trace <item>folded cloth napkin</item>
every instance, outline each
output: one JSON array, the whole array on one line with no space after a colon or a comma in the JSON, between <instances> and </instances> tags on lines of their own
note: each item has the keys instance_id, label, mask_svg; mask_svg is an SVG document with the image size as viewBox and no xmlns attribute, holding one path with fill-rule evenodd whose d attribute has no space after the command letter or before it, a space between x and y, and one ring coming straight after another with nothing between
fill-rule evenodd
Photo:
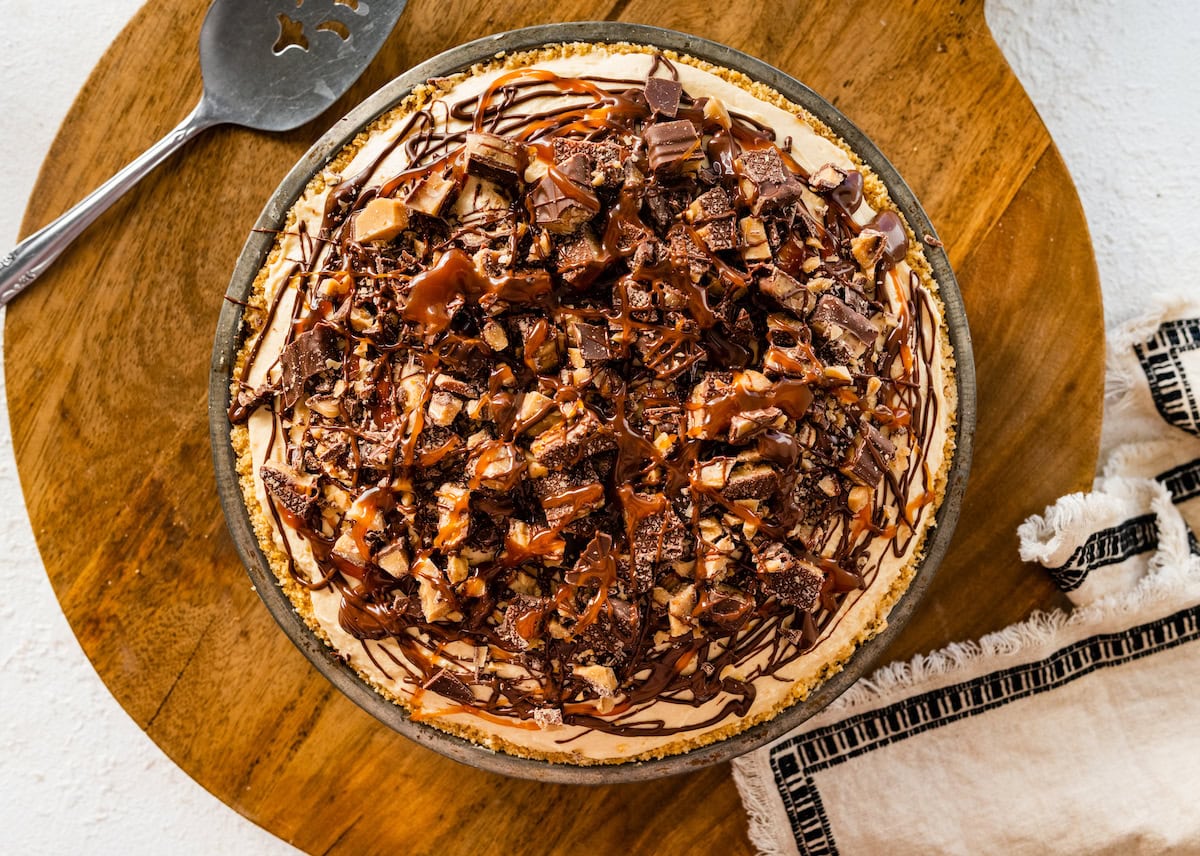
<instances>
[{"instance_id":1,"label":"folded cloth napkin","mask_svg":"<svg viewBox=\"0 0 1200 856\"><path fill-rule=\"evenodd\" d=\"M751 841L765 854L1096 853L1200 853L1200 547L1193 532L1200 531L1200 304L1173 303L1150 317L1109 333L1100 473L1091 492L1066 496L1018 528L1021 557L1044 565L1075 605L1071 612L1039 613L1001 632L879 669L791 734L734 762L734 776L749 816Z\"/></svg>"}]
</instances>

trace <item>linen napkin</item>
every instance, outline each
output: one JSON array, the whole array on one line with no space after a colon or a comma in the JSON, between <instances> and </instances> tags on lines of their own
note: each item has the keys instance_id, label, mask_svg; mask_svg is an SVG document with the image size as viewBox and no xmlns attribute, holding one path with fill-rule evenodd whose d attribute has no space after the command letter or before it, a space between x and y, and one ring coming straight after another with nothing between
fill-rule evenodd
<instances>
[{"instance_id":1,"label":"linen napkin","mask_svg":"<svg viewBox=\"0 0 1200 856\"><path fill-rule=\"evenodd\" d=\"M1066 496L1018 528L1020 556L1043 565L1076 606L1071 612L1038 613L1003 631L883 668L857 683L823 712L777 741L734 762L734 777L749 815L750 839L763 854L1096 853L1200 852L1200 545L1193 533L1200 530L1200 303L1176 302L1109 333L1100 471L1091 492Z\"/></svg>"}]
</instances>

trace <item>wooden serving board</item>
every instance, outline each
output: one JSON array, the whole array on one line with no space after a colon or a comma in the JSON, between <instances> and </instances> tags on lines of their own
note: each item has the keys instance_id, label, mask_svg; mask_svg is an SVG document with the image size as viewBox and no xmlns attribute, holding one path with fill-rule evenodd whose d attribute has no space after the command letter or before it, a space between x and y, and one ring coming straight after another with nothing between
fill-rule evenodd
<instances>
[{"instance_id":1,"label":"wooden serving board","mask_svg":"<svg viewBox=\"0 0 1200 856\"><path fill-rule=\"evenodd\" d=\"M890 650L895 658L999 628L1038 608L1063 605L1044 575L1016 560L1016 525L1062 493L1089 486L1098 447L1103 355L1102 316L1097 274L1080 203L1050 136L988 33L980 2L742 2L721 7L708 0L559 0L555 1L411 0L395 32L367 74L324 118L284 136L218 128L193 142L96 223L38 284L9 307L5 340L9 403L16 454L32 523L48 574L81 644L114 695L151 738L203 786L255 822L311 853L749 852L745 820L726 765L647 784L584 788L511 780L458 765L393 734L331 688L282 634L252 590L225 529L211 470L205 403L211 342L225 286L249 227L278 181L331 121L399 72L443 49L484 34L549 20L618 18L690 31L756 55L804 81L831 100L874 139L916 190L949 248L970 316L978 368L979 418L974 465L956 537L923 606ZM81 93L49 154L24 220L27 233L60 213L176 124L201 94L196 42L207 0L152 0L117 39Z\"/></svg>"}]
</instances>

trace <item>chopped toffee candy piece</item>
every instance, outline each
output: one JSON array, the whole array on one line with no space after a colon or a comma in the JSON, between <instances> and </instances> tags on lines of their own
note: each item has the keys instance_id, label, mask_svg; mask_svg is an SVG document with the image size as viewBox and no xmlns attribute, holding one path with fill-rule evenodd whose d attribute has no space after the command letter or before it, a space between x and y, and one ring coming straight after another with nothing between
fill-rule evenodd
<instances>
[{"instance_id":1,"label":"chopped toffee candy piece","mask_svg":"<svg viewBox=\"0 0 1200 856\"><path fill-rule=\"evenodd\" d=\"M733 416L730 422L729 441L733 445L743 444L770 429L780 429L784 427L788 418L780 408L772 406L764 408L744 411Z\"/></svg>"},{"instance_id":2,"label":"chopped toffee candy piece","mask_svg":"<svg viewBox=\"0 0 1200 856\"><path fill-rule=\"evenodd\" d=\"M549 231L561 235L570 234L594 217L600 210L600 202L591 190L579 186L565 177L557 178L550 172L533 189L531 200L535 222Z\"/></svg>"},{"instance_id":3,"label":"chopped toffee candy piece","mask_svg":"<svg viewBox=\"0 0 1200 856\"><path fill-rule=\"evenodd\" d=\"M842 666L911 577L944 488L954 420L954 376L934 281L889 201L882 184L818 122L735 77L633 46L571 46L489 59L385 114L337 158L348 178L329 176L295 208L252 297L229 412L249 509L274 569L301 616L370 682L422 721L500 750L569 763L600 763L668 755L766 720Z\"/></svg>"},{"instance_id":4,"label":"chopped toffee candy piece","mask_svg":"<svg viewBox=\"0 0 1200 856\"><path fill-rule=\"evenodd\" d=\"M887 237L883 233L870 229L864 229L859 235L851 240L851 247L852 255L864 271L873 271L875 266L882 257L886 248Z\"/></svg>"},{"instance_id":5,"label":"chopped toffee candy piece","mask_svg":"<svg viewBox=\"0 0 1200 856\"><path fill-rule=\"evenodd\" d=\"M715 187L695 199L685 212L685 218L696 225L696 232L710 250L716 252L731 249L737 246L737 234L735 213L728 196L722 188Z\"/></svg>"},{"instance_id":6,"label":"chopped toffee candy piece","mask_svg":"<svg viewBox=\"0 0 1200 856\"><path fill-rule=\"evenodd\" d=\"M676 267L686 267L693 282L699 282L712 269L713 265L711 260L704 248L698 244L693 236L693 232L682 224L677 224L670 229L668 234L670 257Z\"/></svg>"},{"instance_id":7,"label":"chopped toffee candy piece","mask_svg":"<svg viewBox=\"0 0 1200 856\"><path fill-rule=\"evenodd\" d=\"M561 710L557 708L534 708L532 715L533 719L540 729L547 730L556 730L561 728L563 724L563 715Z\"/></svg>"},{"instance_id":8,"label":"chopped toffee candy piece","mask_svg":"<svg viewBox=\"0 0 1200 856\"><path fill-rule=\"evenodd\" d=\"M803 611L812 610L816 605L824 580L824 574L815 566L796 557L792 551L779 542L772 542L757 552L756 561L760 580L767 591L777 596L780 601Z\"/></svg>"},{"instance_id":9,"label":"chopped toffee candy piece","mask_svg":"<svg viewBox=\"0 0 1200 856\"><path fill-rule=\"evenodd\" d=\"M318 322L312 329L300 334L284 348L280 356L283 402L285 407L293 407L304 395L304 383L315 375L340 366L342 354L338 348L334 328L328 323Z\"/></svg>"},{"instance_id":10,"label":"chopped toffee candy piece","mask_svg":"<svg viewBox=\"0 0 1200 856\"><path fill-rule=\"evenodd\" d=\"M517 184L524 171L526 159L523 147L516 142L491 133L468 133L464 147L467 173L501 185L512 186Z\"/></svg>"},{"instance_id":11,"label":"chopped toffee candy piece","mask_svg":"<svg viewBox=\"0 0 1200 856\"><path fill-rule=\"evenodd\" d=\"M652 77L647 80L644 91L647 104L652 112L661 116L669 118L676 118L682 93L682 86L678 81L659 77Z\"/></svg>"},{"instance_id":12,"label":"chopped toffee candy piece","mask_svg":"<svg viewBox=\"0 0 1200 856\"><path fill-rule=\"evenodd\" d=\"M402 201L391 198L377 198L369 202L354 218L354 229L355 237L359 242L378 241L391 241L407 228L409 223L408 210Z\"/></svg>"},{"instance_id":13,"label":"chopped toffee candy piece","mask_svg":"<svg viewBox=\"0 0 1200 856\"><path fill-rule=\"evenodd\" d=\"M597 665L589 666L574 666L573 671L576 676L588 682L601 697L610 697L615 694L618 684L614 671L609 667Z\"/></svg>"},{"instance_id":14,"label":"chopped toffee candy piece","mask_svg":"<svg viewBox=\"0 0 1200 856\"><path fill-rule=\"evenodd\" d=\"M662 495L658 494L650 497L638 496L636 501L641 505L657 506L662 509L637 521L632 533L633 577L632 583L635 591L642 592L648 590L654 580L654 568L661 563L671 563L685 558L689 552L691 536L686 526Z\"/></svg>"},{"instance_id":15,"label":"chopped toffee candy piece","mask_svg":"<svg viewBox=\"0 0 1200 856\"><path fill-rule=\"evenodd\" d=\"M694 125L688 120L677 120L648 126L643 133L648 155L650 168L655 172L666 171L685 171L697 165L702 157L700 150L700 138Z\"/></svg>"}]
</instances>

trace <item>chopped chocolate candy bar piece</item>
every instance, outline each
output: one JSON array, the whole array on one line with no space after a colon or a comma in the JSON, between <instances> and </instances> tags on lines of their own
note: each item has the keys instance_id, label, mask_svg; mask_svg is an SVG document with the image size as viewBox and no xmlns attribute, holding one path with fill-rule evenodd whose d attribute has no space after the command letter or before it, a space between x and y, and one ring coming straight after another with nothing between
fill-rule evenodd
<instances>
[{"instance_id":1,"label":"chopped chocolate candy bar piece","mask_svg":"<svg viewBox=\"0 0 1200 856\"><path fill-rule=\"evenodd\" d=\"M759 290L799 316L805 316L814 305L815 297L803 284L779 268L771 265L766 276L760 277L757 281Z\"/></svg>"},{"instance_id":2,"label":"chopped chocolate candy bar piece","mask_svg":"<svg viewBox=\"0 0 1200 856\"><path fill-rule=\"evenodd\" d=\"M803 611L810 611L816 606L824 579L824 574L814 565L798 558L787 547L777 542L772 542L757 552L756 561L760 580L767 591L778 597L780 601Z\"/></svg>"},{"instance_id":3,"label":"chopped chocolate candy bar piece","mask_svg":"<svg viewBox=\"0 0 1200 856\"><path fill-rule=\"evenodd\" d=\"M721 187L714 187L695 199L685 212L685 219L695 224L697 233L711 251L715 252L734 248L737 244L737 237L735 212L728 196Z\"/></svg>"},{"instance_id":4,"label":"chopped chocolate candy bar piece","mask_svg":"<svg viewBox=\"0 0 1200 856\"><path fill-rule=\"evenodd\" d=\"M831 163L825 163L809 178L809 184L814 190L824 193L832 190L842 184L846 177L846 171Z\"/></svg>"},{"instance_id":5,"label":"chopped chocolate candy bar piece","mask_svg":"<svg viewBox=\"0 0 1200 856\"><path fill-rule=\"evenodd\" d=\"M551 173L547 173L536 186L531 197L535 222L551 232L562 235L573 233L600 211L600 202L593 192L568 180L564 177L556 179Z\"/></svg>"},{"instance_id":6,"label":"chopped chocolate candy bar piece","mask_svg":"<svg viewBox=\"0 0 1200 856\"><path fill-rule=\"evenodd\" d=\"M677 224L670 229L668 236L670 255L673 264L677 267L686 267L693 282L700 282L706 273L712 269L712 262L707 252L694 240L692 231L682 224Z\"/></svg>"},{"instance_id":7,"label":"chopped chocolate candy bar piece","mask_svg":"<svg viewBox=\"0 0 1200 856\"><path fill-rule=\"evenodd\" d=\"M707 191L696 198L686 210L685 215L688 221L694 223L702 223L719 218L730 217L734 216L734 210L728 195L719 185Z\"/></svg>"},{"instance_id":8,"label":"chopped chocolate candy bar piece","mask_svg":"<svg viewBox=\"0 0 1200 856\"><path fill-rule=\"evenodd\" d=\"M531 368L539 372L547 372L556 368L560 360L560 334L556 327L551 327L547 321L530 316L521 316L515 319L515 325L521 336L524 361Z\"/></svg>"},{"instance_id":9,"label":"chopped chocolate candy bar piece","mask_svg":"<svg viewBox=\"0 0 1200 856\"><path fill-rule=\"evenodd\" d=\"M536 436L530 446L530 451L536 461L549 470L560 470L583 458L613 449L616 444L610 433L604 429L595 414L585 409L583 414L573 422L564 422Z\"/></svg>"},{"instance_id":10,"label":"chopped chocolate candy bar piece","mask_svg":"<svg viewBox=\"0 0 1200 856\"><path fill-rule=\"evenodd\" d=\"M553 472L535 482L535 491L551 528L559 530L601 508L605 505L604 487L596 478L594 469L589 466L581 466L569 471Z\"/></svg>"},{"instance_id":11,"label":"chopped chocolate candy bar piece","mask_svg":"<svg viewBox=\"0 0 1200 856\"><path fill-rule=\"evenodd\" d=\"M725 498L732 500L747 499L768 499L779 489L779 480L774 468L764 463L742 463L735 467L722 492Z\"/></svg>"},{"instance_id":12,"label":"chopped chocolate candy bar piece","mask_svg":"<svg viewBox=\"0 0 1200 856\"><path fill-rule=\"evenodd\" d=\"M472 485L476 484L489 489L500 491L512 490L525 469L526 463L524 456L514 445L497 441L484 441L473 449L467 467L467 471Z\"/></svg>"},{"instance_id":13,"label":"chopped chocolate candy bar piece","mask_svg":"<svg viewBox=\"0 0 1200 856\"><path fill-rule=\"evenodd\" d=\"M443 668L422 685L424 689L463 704L473 704L476 700L470 688L457 676L447 669Z\"/></svg>"},{"instance_id":14,"label":"chopped chocolate candy bar piece","mask_svg":"<svg viewBox=\"0 0 1200 856\"><path fill-rule=\"evenodd\" d=\"M613 357L609 344L607 329L598 325L577 322L571 326L570 330L583 360L587 363L605 362Z\"/></svg>"},{"instance_id":15,"label":"chopped chocolate candy bar piece","mask_svg":"<svg viewBox=\"0 0 1200 856\"><path fill-rule=\"evenodd\" d=\"M433 546L445 549L453 549L463 544L469 534L470 522L470 491L465 487L445 482L436 492L438 516L438 530Z\"/></svg>"},{"instance_id":16,"label":"chopped chocolate candy bar piece","mask_svg":"<svg viewBox=\"0 0 1200 856\"><path fill-rule=\"evenodd\" d=\"M883 256L886 246L886 237L883 233L869 229L864 229L859 235L851 239L851 252L857 262L864 271L873 271L874 267Z\"/></svg>"},{"instance_id":17,"label":"chopped chocolate candy bar piece","mask_svg":"<svg viewBox=\"0 0 1200 856\"><path fill-rule=\"evenodd\" d=\"M638 504L652 507L656 505L663 510L638 519L632 535L632 550L633 562L631 583L635 593L643 593L651 588L654 583L654 569L661 563L669 563L684 559L689 553L692 538L685 523L680 519L664 496L659 494L652 496L634 495Z\"/></svg>"},{"instance_id":18,"label":"chopped chocolate candy bar piece","mask_svg":"<svg viewBox=\"0 0 1200 856\"><path fill-rule=\"evenodd\" d=\"M895 445L870 424L864 420L861 424L861 429L848 449L839 469L845 475L858 484L869 487L876 486L883 475L884 470L895 457Z\"/></svg>"},{"instance_id":19,"label":"chopped chocolate candy bar piece","mask_svg":"<svg viewBox=\"0 0 1200 856\"><path fill-rule=\"evenodd\" d=\"M710 251L717 252L732 249L737 246L737 235L734 217L729 217L712 220L698 227L696 231Z\"/></svg>"},{"instance_id":20,"label":"chopped chocolate candy bar piece","mask_svg":"<svg viewBox=\"0 0 1200 856\"><path fill-rule=\"evenodd\" d=\"M259 474L270 495L275 499L277 503L301 521L309 522L316 509L316 479L308 475L303 475L291 467L280 463L267 463L260 468Z\"/></svg>"},{"instance_id":21,"label":"chopped chocolate candy bar piece","mask_svg":"<svg viewBox=\"0 0 1200 856\"><path fill-rule=\"evenodd\" d=\"M652 112L664 117L673 118L677 115L682 93L682 86L678 81L659 77L652 77L647 80L644 91L647 104Z\"/></svg>"},{"instance_id":22,"label":"chopped chocolate candy bar piece","mask_svg":"<svg viewBox=\"0 0 1200 856\"><path fill-rule=\"evenodd\" d=\"M642 133L646 144L650 168L655 172L666 171L681 172L697 166L702 158L700 147L700 138L694 125L688 120L678 120L648 126Z\"/></svg>"},{"instance_id":23,"label":"chopped chocolate candy bar piece","mask_svg":"<svg viewBox=\"0 0 1200 856\"><path fill-rule=\"evenodd\" d=\"M616 143L605 141L598 142L558 137L552 140L555 162L561 165L573 157L582 156L586 164L586 184L595 187L613 188L621 185L625 179L626 169L621 146Z\"/></svg>"},{"instance_id":24,"label":"chopped chocolate candy bar piece","mask_svg":"<svg viewBox=\"0 0 1200 856\"><path fill-rule=\"evenodd\" d=\"M456 183L452 177L447 177L436 171L424 177L409 194L405 202L408 207L432 217L439 217L446 209L457 189Z\"/></svg>"},{"instance_id":25,"label":"chopped chocolate candy bar piece","mask_svg":"<svg viewBox=\"0 0 1200 856\"><path fill-rule=\"evenodd\" d=\"M517 184L524 172L526 161L525 152L518 142L490 133L468 133L465 142L466 172L471 175L506 186L513 186Z\"/></svg>"},{"instance_id":26,"label":"chopped chocolate candy bar piece","mask_svg":"<svg viewBox=\"0 0 1200 856\"><path fill-rule=\"evenodd\" d=\"M660 233L665 233L690 202L686 188L674 188L658 184L654 184L647 188L643 201L647 216Z\"/></svg>"},{"instance_id":27,"label":"chopped chocolate candy bar piece","mask_svg":"<svg viewBox=\"0 0 1200 856\"><path fill-rule=\"evenodd\" d=\"M744 178L749 182L748 195L753 198L752 213L757 215L766 210L783 208L801 197L803 186L785 165L778 149L774 147L745 151L741 157Z\"/></svg>"},{"instance_id":28,"label":"chopped chocolate candy bar piece","mask_svg":"<svg viewBox=\"0 0 1200 856\"><path fill-rule=\"evenodd\" d=\"M599 266L604 260L603 248L589 228L585 227L577 233L559 242L555 250L553 259L558 271L566 281L573 284L587 274L593 266Z\"/></svg>"},{"instance_id":29,"label":"chopped chocolate candy bar piece","mask_svg":"<svg viewBox=\"0 0 1200 856\"><path fill-rule=\"evenodd\" d=\"M525 650L543 634L547 614L552 607L549 598L521 595L517 595L510 602L504 614L503 620L496 632L498 637L512 650L521 651Z\"/></svg>"},{"instance_id":30,"label":"chopped chocolate candy bar piece","mask_svg":"<svg viewBox=\"0 0 1200 856\"><path fill-rule=\"evenodd\" d=\"M774 406L765 408L745 411L731 418L729 433L729 443L736 445L743 444L765 432L770 429L779 429L785 425L787 416L780 408Z\"/></svg>"},{"instance_id":31,"label":"chopped chocolate candy bar piece","mask_svg":"<svg viewBox=\"0 0 1200 856\"><path fill-rule=\"evenodd\" d=\"M852 334L861 341L865 343L874 341L879 332L868 318L852 309L843 301L831 294L825 294L819 300L808 321L816 332L828 339L838 338L844 331Z\"/></svg>"},{"instance_id":32,"label":"chopped chocolate candy bar piece","mask_svg":"<svg viewBox=\"0 0 1200 856\"><path fill-rule=\"evenodd\" d=\"M588 160L583 154L576 154L568 158L557 165L559 174L566 177L572 182L584 188L590 188L591 182Z\"/></svg>"},{"instance_id":33,"label":"chopped chocolate candy bar piece","mask_svg":"<svg viewBox=\"0 0 1200 856\"><path fill-rule=\"evenodd\" d=\"M342 355L338 348L334 328L326 322L319 322L310 330L299 335L284 348L280 356L283 402L285 407L293 407L304 395L304 383L315 375L329 370L331 361L336 366L340 365Z\"/></svg>"},{"instance_id":34,"label":"chopped chocolate candy bar piece","mask_svg":"<svg viewBox=\"0 0 1200 856\"><path fill-rule=\"evenodd\" d=\"M757 186L770 185L782 185L793 179L793 175L786 167L779 152L774 146L751 150L743 152L741 156L742 167L746 177Z\"/></svg>"}]
</instances>

